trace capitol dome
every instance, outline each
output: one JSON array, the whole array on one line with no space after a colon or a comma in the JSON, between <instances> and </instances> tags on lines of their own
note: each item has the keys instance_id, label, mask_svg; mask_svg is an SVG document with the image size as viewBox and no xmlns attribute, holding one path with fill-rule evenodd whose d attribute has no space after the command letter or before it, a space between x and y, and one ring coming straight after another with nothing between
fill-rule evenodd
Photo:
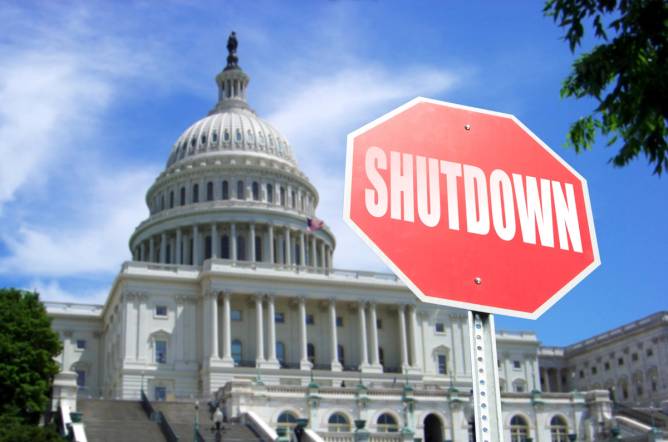
<instances>
[{"instance_id":1,"label":"capitol dome","mask_svg":"<svg viewBox=\"0 0 668 442\"><path fill-rule=\"evenodd\" d=\"M233 32L228 41L227 65L215 78L218 88L218 101L207 116L194 123L180 135L171 149L166 166L146 193L146 201L150 214L135 230L129 241L134 260L173 266L183 265L202 266L208 260L225 260L235 265L249 264L258 267L326 272L331 269L335 239L330 229L315 217L319 197L315 187L298 167L289 143L276 129L255 114L246 99L249 78L238 65L236 36Z\"/></svg>"}]
</instances>

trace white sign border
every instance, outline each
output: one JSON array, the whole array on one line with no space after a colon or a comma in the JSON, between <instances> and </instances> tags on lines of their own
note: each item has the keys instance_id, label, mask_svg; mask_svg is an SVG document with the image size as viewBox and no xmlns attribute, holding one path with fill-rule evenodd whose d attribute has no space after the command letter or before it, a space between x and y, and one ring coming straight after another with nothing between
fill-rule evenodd
<instances>
[{"instance_id":1,"label":"white sign border","mask_svg":"<svg viewBox=\"0 0 668 442\"><path fill-rule=\"evenodd\" d=\"M386 265L392 269L422 302L464 309L527 319L537 319L586 277L601 264L590 201L587 182L573 167L564 160L519 120L514 115L422 97L417 97L385 114L375 120L348 134L347 141L344 202L343 219L383 261ZM427 103L511 119L549 153L581 181L594 259L592 263L584 269L553 295L535 311L529 312L491 307L478 304L446 299L436 298L425 295L393 262L366 234L350 217L350 203L354 139L361 134L420 103Z\"/></svg>"}]
</instances>

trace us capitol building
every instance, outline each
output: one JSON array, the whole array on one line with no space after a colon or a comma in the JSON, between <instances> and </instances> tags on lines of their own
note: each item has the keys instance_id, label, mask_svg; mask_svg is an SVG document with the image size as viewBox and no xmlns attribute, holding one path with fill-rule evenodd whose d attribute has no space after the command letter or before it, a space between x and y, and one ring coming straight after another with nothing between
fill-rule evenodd
<instances>
[{"instance_id":1,"label":"us capitol building","mask_svg":"<svg viewBox=\"0 0 668 442\"><path fill-rule=\"evenodd\" d=\"M196 399L204 406L211 398L220 401L228 419L249 426L258 440L286 440L281 429L306 424L305 440L336 442L359 440L362 431L373 441L469 441L474 436L467 312L421 303L395 275L334 269L335 237L328 227L317 222L318 191L299 168L292 147L279 131L257 116L246 99L249 77L238 65L236 37L229 39L227 65L216 77L218 101L208 115L186 129L171 148L165 168L145 194L150 215L138 225L128 241L133 260L123 263L104 305L45 303L55 329L60 335L65 349L58 359L62 370L54 383L53 402L73 410L86 398L139 401L142 389L153 404L172 403L191 409ZM577 373L586 366L572 366L562 349L542 348L534 332L497 333L505 441L603 440L616 430L645 435L650 427L637 420L615 418L607 384L589 385ZM657 371L668 365L666 314L661 316L663 342L656 347ZM666 372L662 371L663 380L656 385L658 398L667 399ZM83 412L83 427L91 440L86 416ZM192 433L180 434L180 440L192 440ZM364 420L363 429L356 432L356 421Z\"/></svg>"}]
</instances>

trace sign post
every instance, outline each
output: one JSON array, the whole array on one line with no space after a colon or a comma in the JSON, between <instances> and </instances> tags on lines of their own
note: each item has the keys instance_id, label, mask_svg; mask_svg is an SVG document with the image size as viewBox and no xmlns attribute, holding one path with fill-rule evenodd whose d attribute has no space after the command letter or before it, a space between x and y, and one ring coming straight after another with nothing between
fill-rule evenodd
<instances>
[{"instance_id":1,"label":"sign post","mask_svg":"<svg viewBox=\"0 0 668 442\"><path fill-rule=\"evenodd\" d=\"M407 285L421 301L468 310L477 441L502 441L502 424L493 313L536 319L600 264L586 180L512 115L422 98L416 98L348 135L344 205L344 218L349 225Z\"/></svg>"}]
</instances>

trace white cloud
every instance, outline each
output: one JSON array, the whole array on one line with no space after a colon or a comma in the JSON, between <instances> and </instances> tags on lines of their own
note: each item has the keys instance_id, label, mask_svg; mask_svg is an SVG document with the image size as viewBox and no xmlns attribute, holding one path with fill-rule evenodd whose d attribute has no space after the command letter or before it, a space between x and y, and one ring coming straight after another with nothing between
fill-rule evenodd
<instances>
[{"instance_id":1,"label":"white cloud","mask_svg":"<svg viewBox=\"0 0 668 442\"><path fill-rule=\"evenodd\" d=\"M149 187L158 171L154 168L110 174L100 174L100 168L91 167L88 185L81 187L79 193L75 195L77 205L82 208L77 217L55 226L40 223L35 226L28 224L21 225L17 234L4 234L2 238L10 254L0 260L0 273L18 275L67 276L91 274L108 274L116 272L120 263L130 257L127 241L136 225L148 214L143 198L143 191Z\"/></svg>"},{"instance_id":2,"label":"white cloud","mask_svg":"<svg viewBox=\"0 0 668 442\"><path fill-rule=\"evenodd\" d=\"M40 279L34 279L25 288L25 290L34 291L40 294L40 300L45 301L51 301L71 303L80 303L103 304L110 288L97 288L83 291L78 293L63 289L58 281L54 280L45 281Z\"/></svg>"}]
</instances>

